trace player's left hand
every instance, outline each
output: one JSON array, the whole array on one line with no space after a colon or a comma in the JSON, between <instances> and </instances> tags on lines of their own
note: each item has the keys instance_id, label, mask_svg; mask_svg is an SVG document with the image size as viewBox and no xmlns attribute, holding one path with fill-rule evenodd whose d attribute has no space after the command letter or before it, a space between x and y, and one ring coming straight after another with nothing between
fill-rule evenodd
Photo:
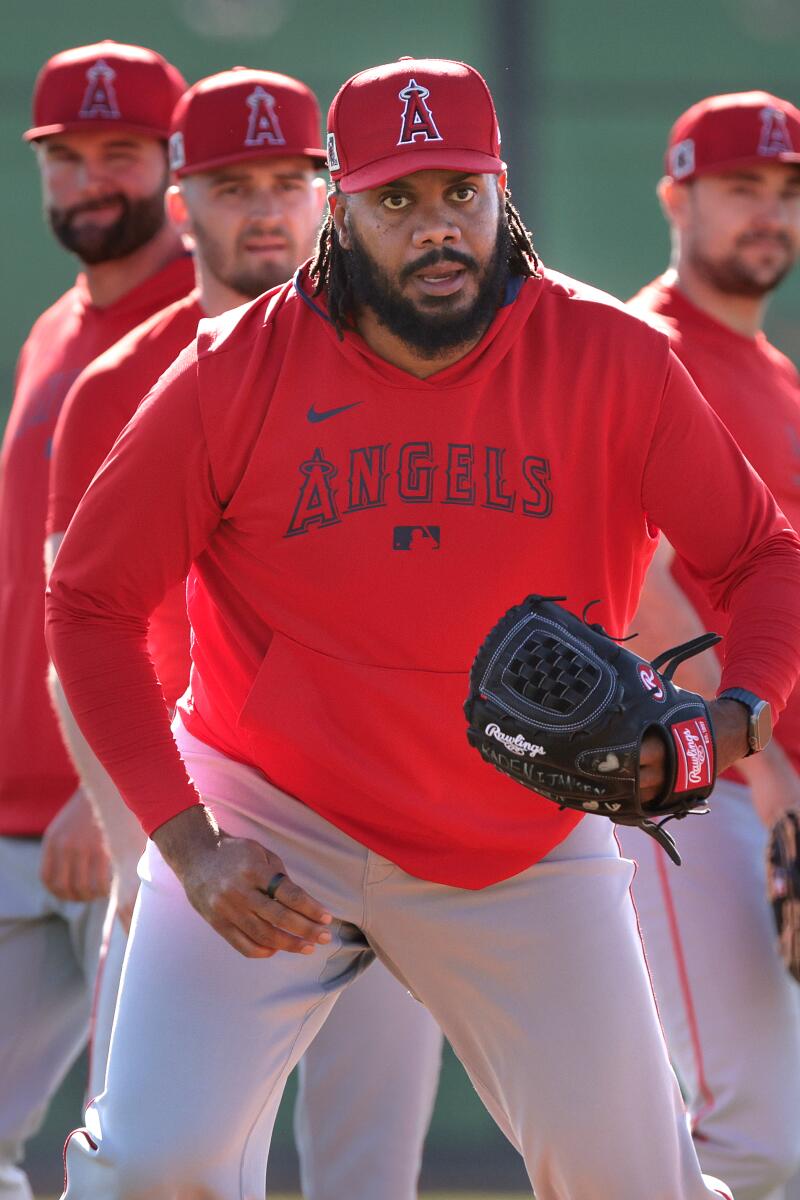
<instances>
[{"instance_id":1,"label":"player's left hand","mask_svg":"<svg viewBox=\"0 0 800 1200\"><path fill-rule=\"evenodd\" d=\"M111 865L101 829L88 798L79 788L51 821L43 836L40 877L45 887L60 899L70 901L89 901L108 895L111 883Z\"/></svg>"},{"instance_id":2,"label":"player's left hand","mask_svg":"<svg viewBox=\"0 0 800 1200\"><path fill-rule=\"evenodd\" d=\"M744 706L728 698L708 702L709 714L712 720L716 745L718 773L726 769L746 755L748 750L747 733L748 716ZM666 753L663 741L659 736L651 734L643 738L640 756L640 793L644 803L655 801L664 787L666 762Z\"/></svg>"}]
</instances>

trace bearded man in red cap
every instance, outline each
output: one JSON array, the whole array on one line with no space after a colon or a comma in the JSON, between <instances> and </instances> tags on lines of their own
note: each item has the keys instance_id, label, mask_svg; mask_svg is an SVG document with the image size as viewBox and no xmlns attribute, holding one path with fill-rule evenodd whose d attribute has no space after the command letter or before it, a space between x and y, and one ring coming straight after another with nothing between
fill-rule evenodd
<instances>
[{"instance_id":1,"label":"bearded man in red cap","mask_svg":"<svg viewBox=\"0 0 800 1200\"><path fill-rule=\"evenodd\" d=\"M86 488L139 403L181 350L194 339L199 319L220 314L289 279L313 249L325 201L319 107L313 92L298 80L279 73L238 67L197 82L179 100L171 121L170 155L175 181L167 193L167 209L174 228L194 244L197 287L129 333L81 374L66 397L53 437L47 559L51 562ZM438 1080L442 1035L431 1015L378 963L343 994L332 1018L301 1060L295 1124L305 1200L371 1199L413 1200ZM76 727L57 680L51 681L68 746L103 826L114 869L112 895L120 921L108 920L92 1034L92 1059L105 1063L125 942L138 885L137 865L144 848L145 834ZM188 684L190 663L185 581L180 581L150 617L147 643L168 707L172 710ZM354 1077L353 1062L361 1056L365 1066Z\"/></svg>"},{"instance_id":2,"label":"bearded man in red cap","mask_svg":"<svg viewBox=\"0 0 800 1200\"><path fill-rule=\"evenodd\" d=\"M800 808L800 690L794 689L765 753L746 757L717 782L709 817L689 825L684 869L668 871L661 853L630 830L623 833L623 848L640 862L634 889L670 1053L687 1091L699 1159L707 1170L725 1176L738 1200L781 1200L784 1184L800 1166L800 991L780 960L764 874L768 829L786 808ZM630 308L664 327L678 356L776 498L795 529L800 529L800 382L795 366L766 339L763 330L767 301L800 255L800 111L787 100L761 91L714 96L697 103L678 119L670 134L659 197L673 237L671 268L632 299ZM687 565L664 537L633 625L644 653L711 627L725 632L726 619L712 610ZM708 654L679 668L682 685L710 696L719 686L720 662ZM740 699L754 711L761 697L750 694Z\"/></svg>"},{"instance_id":3,"label":"bearded man in red cap","mask_svg":"<svg viewBox=\"0 0 800 1200\"><path fill-rule=\"evenodd\" d=\"M0 738L0 977L3 981L0 1009L0 1193L4 1200L28 1200L31 1190L18 1166L24 1141L35 1131L49 1099L87 1038L93 981L109 882L109 864L102 836L62 741L47 692L41 548L45 527L51 442L60 407L73 380L91 360L149 315L186 293L192 282L192 264L176 231L164 221L164 192L168 182L167 141L171 111L186 85L178 70L151 50L108 41L55 54L40 71L33 98L33 125L24 136L35 147L48 222L59 243L79 260L82 268L74 286L37 320L19 356L12 409L3 441L0 492L0 668L4 682L4 714Z\"/></svg>"},{"instance_id":4,"label":"bearded man in red cap","mask_svg":"<svg viewBox=\"0 0 800 1200\"><path fill-rule=\"evenodd\" d=\"M658 333L605 295L543 270L507 191L496 116L485 80L468 65L439 59L407 59L356 74L336 95L328 116L328 160L335 186L316 257L287 286L210 323L161 378L79 503L50 579L48 642L75 718L149 836L104 1092L66 1146L68 1200L202 1195L222 1200L261 1195L273 1116L288 1072L324 1023L341 989L376 955L433 1012L489 1109L522 1155L539 1200L707 1200L728 1190L701 1173L660 1029L629 892L633 865L620 857L610 822L563 811L487 768L467 743L462 708L475 649L501 612L529 591L568 596L575 612L602 596L604 625L617 630L629 623L654 546L648 523L662 526L733 616L723 686L760 690L780 710L800 670L800 541ZM187 572L193 668L172 732L146 648L147 614ZM722 769L747 752L747 716L740 703L721 697L709 704ZM664 744L650 736L641 749L642 798L656 798L664 781ZM709 489L728 497L725 521L706 504Z\"/></svg>"}]
</instances>

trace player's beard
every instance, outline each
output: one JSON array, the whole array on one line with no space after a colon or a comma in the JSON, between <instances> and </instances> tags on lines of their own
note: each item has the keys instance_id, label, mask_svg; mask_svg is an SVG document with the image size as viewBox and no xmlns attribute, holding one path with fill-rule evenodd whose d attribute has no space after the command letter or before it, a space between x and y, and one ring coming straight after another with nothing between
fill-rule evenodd
<instances>
[{"instance_id":1,"label":"player's beard","mask_svg":"<svg viewBox=\"0 0 800 1200\"><path fill-rule=\"evenodd\" d=\"M704 255L700 247L692 246L689 250L689 260L696 272L718 292L728 295L759 299L773 291L792 269L796 257L791 241L786 235L776 234L771 240L776 241L787 250L784 263L776 266L766 274L756 272L752 265L736 251L740 247L746 247L759 239L754 235L744 235L738 239L734 251L725 257L713 260Z\"/></svg>"},{"instance_id":2,"label":"player's beard","mask_svg":"<svg viewBox=\"0 0 800 1200\"><path fill-rule=\"evenodd\" d=\"M286 258L266 260L255 266L246 264L243 246L257 231L247 230L239 236L232 256L208 229L194 217L192 221L192 235L196 242L199 254L210 273L222 284L245 297L255 299L266 291L286 282L291 276L296 266L296 250L294 241L286 230L281 229L269 231L275 236L285 239L287 243Z\"/></svg>"},{"instance_id":3,"label":"player's beard","mask_svg":"<svg viewBox=\"0 0 800 1200\"><path fill-rule=\"evenodd\" d=\"M166 219L164 204L165 182L157 191L146 197L131 199L122 193L110 194L102 198L66 209L51 207L47 209L47 217L51 228L58 241L86 265L94 265L127 257L148 243L162 228ZM78 214L89 213L111 203L118 203L121 207L121 214L112 224L104 225L90 223L75 225L75 218Z\"/></svg>"},{"instance_id":4,"label":"player's beard","mask_svg":"<svg viewBox=\"0 0 800 1200\"><path fill-rule=\"evenodd\" d=\"M442 262L456 262L473 274L477 281L477 293L471 305L464 309L450 311L459 297L429 297L424 310L406 297L393 279L368 252L350 224L348 230L352 249L341 252L356 306L369 306L383 326L422 357L435 358L451 350L474 341L488 328L502 300L509 274L508 264L510 237L505 220L501 219L492 253L483 267L470 255L448 248L430 251L399 272L401 282L420 270Z\"/></svg>"}]
</instances>

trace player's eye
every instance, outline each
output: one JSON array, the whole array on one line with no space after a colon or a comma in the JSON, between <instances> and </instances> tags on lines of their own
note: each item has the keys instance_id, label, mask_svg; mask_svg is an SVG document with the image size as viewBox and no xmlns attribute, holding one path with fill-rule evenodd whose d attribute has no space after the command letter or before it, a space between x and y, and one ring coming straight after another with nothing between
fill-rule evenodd
<instances>
[{"instance_id":1,"label":"player's eye","mask_svg":"<svg viewBox=\"0 0 800 1200\"><path fill-rule=\"evenodd\" d=\"M451 198L455 200L459 203L465 203L472 199L477 193L476 187L472 185L460 185L451 191Z\"/></svg>"},{"instance_id":2,"label":"player's eye","mask_svg":"<svg viewBox=\"0 0 800 1200\"><path fill-rule=\"evenodd\" d=\"M383 206L391 211L400 211L406 207L410 202L408 197L401 194L388 194L382 198L381 202Z\"/></svg>"}]
</instances>

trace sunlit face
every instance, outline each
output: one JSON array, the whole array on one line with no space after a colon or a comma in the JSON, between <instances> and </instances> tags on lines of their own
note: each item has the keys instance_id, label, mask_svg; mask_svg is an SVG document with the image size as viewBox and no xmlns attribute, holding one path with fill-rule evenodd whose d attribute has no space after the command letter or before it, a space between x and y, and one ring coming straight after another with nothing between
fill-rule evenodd
<instances>
[{"instance_id":1,"label":"sunlit face","mask_svg":"<svg viewBox=\"0 0 800 1200\"><path fill-rule=\"evenodd\" d=\"M187 215L187 225L202 264L217 280L238 293L252 298L288 279L313 250L325 197L325 183L316 177L312 160L301 156L244 160L213 171L187 175L180 184Z\"/></svg>"},{"instance_id":2,"label":"sunlit face","mask_svg":"<svg viewBox=\"0 0 800 1200\"><path fill-rule=\"evenodd\" d=\"M800 165L772 163L743 168L734 172L701 176L688 185L678 220L687 259L699 274L720 291L728 294L757 297L772 291L789 271L800 253Z\"/></svg>"},{"instance_id":3,"label":"sunlit face","mask_svg":"<svg viewBox=\"0 0 800 1200\"><path fill-rule=\"evenodd\" d=\"M337 198L333 216L356 303L371 309L389 330L421 353L433 355L479 336L496 311L507 275L508 239L503 207L505 176L425 169L378 188Z\"/></svg>"},{"instance_id":4,"label":"sunlit face","mask_svg":"<svg viewBox=\"0 0 800 1200\"><path fill-rule=\"evenodd\" d=\"M165 146L159 139L113 131L83 131L53 135L38 142L36 147L41 176L44 207L53 232L62 244L88 265L125 257L147 243L165 224L164 193L168 180Z\"/></svg>"}]
</instances>

